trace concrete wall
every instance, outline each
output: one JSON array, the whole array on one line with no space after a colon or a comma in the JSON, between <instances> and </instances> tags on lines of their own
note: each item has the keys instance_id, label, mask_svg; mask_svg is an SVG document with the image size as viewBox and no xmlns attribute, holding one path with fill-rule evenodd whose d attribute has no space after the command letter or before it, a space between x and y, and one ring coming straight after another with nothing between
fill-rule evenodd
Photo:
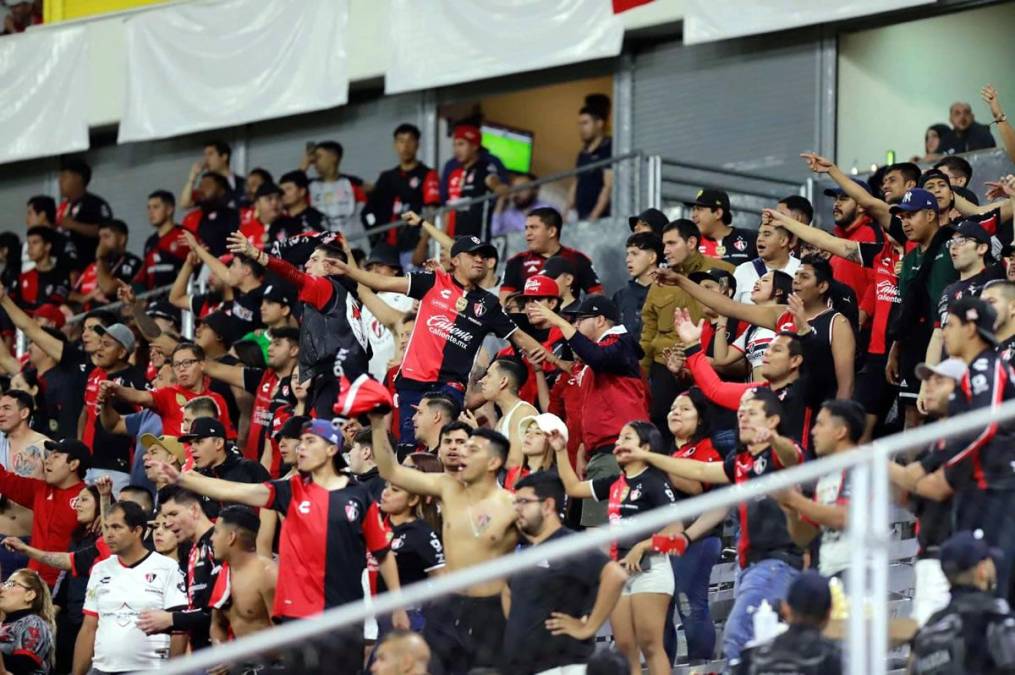
<instances>
[{"instance_id":1,"label":"concrete wall","mask_svg":"<svg viewBox=\"0 0 1015 675\"><path fill-rule=\"evenodd\" d=\"M1015 42L1010 34L1015 23L1015 1L1003 4L879 28L840 35L838 69L837 161L845 167L858 166L862 171L873 163L884 163L886 150L895 150L898 158L907 159L922 152L925 128L936 123L947 123L950 104L956 100L969 101L979 122L991 121L988 107L980 100L979 91L985 83L993 83L998 89L1006 109L1015 112Z\"/></svg>"}]
</instances>

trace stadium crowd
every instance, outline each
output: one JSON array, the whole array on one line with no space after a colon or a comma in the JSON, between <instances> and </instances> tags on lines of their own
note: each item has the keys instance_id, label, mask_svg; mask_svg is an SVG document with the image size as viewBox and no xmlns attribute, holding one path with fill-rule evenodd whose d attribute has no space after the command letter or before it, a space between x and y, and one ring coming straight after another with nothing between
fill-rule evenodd
<instances>
[{"instance_id":1,"label":"stadium crowd","mask_svg":"<svg viewBox=\"0 0 1015 675\"><path fill-rule=\"evenodd\" d=\"M341 172L342 145L321 141L277 181L265 168L234 174L228 144L210 141L177 196L160 185L146 197L151 232L142 259L126 251L129 228L89 186L92 169L82 159L67 159L59 172L60 199L26 195L26 238L1 232L0 471L1 659L9 673L119 673L157 669L166 660L569 535L860 445L885 434L1003 402L1015 394L1014 176L999 177L982 197L967 189L973 169L960 155L945 154L927 169L902 161L859 181L814 152L800 155L810 170L834 182L833 230L814 228L811 202L795 194L765 208L757 231L733 227L729 195L705 188L688 207L691 217L672 221L655 208L629 218L626 285L607 295L588 256L565 245L568 209L584 219L610 214L611 171L582 173L563 214L531 193L508 198L509 177L469 123L453 130L454 157L439 173L416 159L420 130L405 123L392 133L398 164L371 184ZM223 664L213 672L531 673L672 672L681 625L690 664L705 664L720 656L744 673L795 663L801 672L838 672L838 647L820 634L832 607L828 578L845 576L850 480L837 476L670 525L652 536L561 560L330 635L326 642L254 662ZM943 441L891 466L891 480L918 520L913 665L940 663L941 646L964 638L944 619L957 613L979 617L965 672L1005 672L1008 609L1015 558L1014 425L993 424L978 433ZM608 101L593 94L579 113L583 165L609 155ZM710 571L723 559L738 563L733 605L718 634L709 603ZM790 629L770 643L754 645L754 614L766 601L781 611ZM501 198L497 209L465 205L438 228L422 216L428 209L486 195ZM992 87L982 90L1008 154L1015 159L1015 135ZM490 232L524 231L526 248L501 263ZM613 648L595 651L595 635L610 621ZM29 340L22 358L10 346L16 329ZM193 340L184 337L182 310L196 318ZM139 292L164 287L169 294L144 303Z\"/></svg>"}]
</instances>

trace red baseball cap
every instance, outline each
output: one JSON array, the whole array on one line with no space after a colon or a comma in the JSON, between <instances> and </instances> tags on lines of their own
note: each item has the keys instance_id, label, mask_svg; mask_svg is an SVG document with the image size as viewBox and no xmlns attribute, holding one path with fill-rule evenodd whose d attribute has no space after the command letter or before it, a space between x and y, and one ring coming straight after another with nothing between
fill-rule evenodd
<instances>
[{"instance_id":1,"label":"red baseball cap","mask_svg":"<svg viewBox=\"0 0 1015 675\"><path fill-rule=\"evenodd\" d=\"M66 323L66 316L55 304L43 304L34 311L33 316L38 319L43 319L51 321L57 329L61 329Z\"/></svg>"},{"instance_id":2,"label":"red baseball cap","mask_svg":"<svg viewBox=\"0 0 1015 675\"><path fill-rule=\"evenodd\" d=\"M537 274L528 278L524 285L522 295L524 297L559 297L560 293L557 283L553 278L543 274Z\"/></svg>"},{"instance_id":3,"label":"red baseball cap","mask_svg":"<svg viewBox=\"0 0 1015 675\"><path fill-rule=\"evenodd\" d=\"M353 418L372 412L386 413L393 409L393 401L391 395L385 387L364 373L351 382L345 376L341 380L341 390L332 411L338 416L346 418Z\"/></svg>"},{"instance_id":4,"label":"red baseball cap","mask_svg":"<svg viewBox=\"0 0 1015 675\"><path fill-rule=\"evenodd\" d=\"M475 145L480 145L481 141L481 133L479 127L472 125L463 124L455 127L453 133L453 139L463 139Z\"/></svg>"}]
</instances>

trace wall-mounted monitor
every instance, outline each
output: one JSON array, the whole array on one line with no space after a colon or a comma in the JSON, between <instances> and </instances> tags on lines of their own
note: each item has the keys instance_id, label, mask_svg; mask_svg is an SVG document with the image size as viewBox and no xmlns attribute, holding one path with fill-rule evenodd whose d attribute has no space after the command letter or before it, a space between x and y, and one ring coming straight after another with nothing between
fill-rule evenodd
<instances>
[{"instance_id":1,"label":"wall-mounted monitor","mask_svg":"<svg viewBox=\"0 0 1015 675\"><path fill-rule=\"evenodd\" d=\"M531 171L534 134L529 131L520 130L493 123L484 123L481 128L482 142L483 146L500 159L508 170L517 173L527 173Z\"/></svg>"}]
</instances>

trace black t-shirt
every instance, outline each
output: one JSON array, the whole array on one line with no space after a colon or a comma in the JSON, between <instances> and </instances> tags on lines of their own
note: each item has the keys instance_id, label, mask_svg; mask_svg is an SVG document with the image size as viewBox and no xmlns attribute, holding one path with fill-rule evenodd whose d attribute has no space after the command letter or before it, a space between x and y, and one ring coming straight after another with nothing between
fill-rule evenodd
<instances>
[{"instance_id":1,"label":"black t-shirt","mask_svg":"<svg viewBox=\"0 0 1015 675\"><path fill-rule=\"evenodd\" d=\"M87 191L79 200L67 204L64 216L81 223L97 225L110 220L113 216L112 210L107 202L102 198ZM74 232L67 232L77 252L78 264L83 268L94 261L98 241L97 236L91 237Z\"/></svg>"},{"instance_id":2,"label":"black t-shirt","mask_svg":"<svg viewBox=\"0 0 1015 675\"><path fill-rule=\"evenodd\" d=\"M111 259L107 257L107 267L114 278L130 284L142 269L143 263L141 258L129 252L124 252L123 254Z\"/></svg>"},{"instance_id":3,"label":"black t-shirt","mask_svg":"<svg viewBox=\"0 0 1015 675\"><path fill-rule=\"evenodd\" d=\"M984 286L991 281L1005 278L1005 273L1002 267L991 265L976 275L964 280L960 279L952 283L945 288L938 303L937 309L939 318L939 325L943 327L947 321L948 309L952 303L964 297L978 297Z\"/></svg>"},{"instance_id":4,"label":"black t-shirt","mask_svg":"<svg viewBox=\"0 0 1015 675\"><path fill-rule=\"evenodd\" d=\"M212 379L208 388L213 391L221 395L225 401L229 411L230 420L238 421L240 418L240 411L237 402L230 385L219 380ZM240 361L236 357L227 353L213 360L228 366L240 365Z\"/></svg>"},{"instance_id":5,"label":"black t-shirt","mask_svg":"<svg viewBox=\"0 0 1015 675\"><path fill-rule=\"evenodd\" d=\"M397 221L405 211L421 212L424 206L439 204L440 200L437 173L424 164L419 163L412 169L406 172L399 166L382 172L375 184L361 215L362 222L368 231L379 226ZM410 251L414 249L420 237L419 228L401 227L370 237L373 245L383 242L399 251Z\"/></svg>"},{"instance_id":6,"label":"black t-shirt","mask_svg":"<svg viewBox=\"0 0 1015 675\"><path fill-rule=\"evenodd\" d=\"M576 178L575 199L575 207L579 217L583 219L588 217L595 207L604 184L604 172L613 168L609 166L608 166L578 174ZM595 149L590 151L584 148L579 152L576 162L576 169L612 157L612 138L606 136ZM601 215L605 217L610 215L609 205Z\"/></svg>"},{"instance_id":7,"label":"black t-shirt","mask_svg":"<svg viewBox=\"0 0 1015 675\"><path fill-rule=\"evenodd\" d=\"M314 229L305 227L304 223L300 219L291 217L286 215L279 215L267 228L267 241L272 242L283 241L289 238L300 234L308 229ZM309 208L305 211L316 211L316 209Z\"/></svg>"},{"instance_id":8,"label":"black t-shirt","mask_svg":"<svg viewBox=\"0 0 1015 675\"><path fill-rule=\"evenodd\" d=\"M741 568L762 560L771 559L780 560L798 569L802 567L802 551L793 541L788 531L786 516L776 500L768 496L747 503L741 502L738 506L741 530L738 545L738 561ZM777 454L770 447L753 456L746 448L728 455L724 461L724 470L729 481L734 484L740 484L757 477L763 476L783 468Z\"/></svg>"},{"instance_id":9,"label":"black t-shirt","mask_svg":"<svg viewBox=\"0 0 1015 675\"><path fill-rule=\"evenodd\" d=\"M635 476L620 475L595 479L589 482L593 497L597 502L608 501L607 513L610 521L614 522L646 512L654 508L674 503L676 498L671 485L665 474L652 467L648 467ZM618 541L613 547L614 558L618 560L624 557L632 547L646 537L635 537Z\"/></svg>"},{"instance_id":10,"label":"black t-shirt","mask_svg":"<svg viewBox=\"0 0 1015 675\"><path fill-rule=\"evenodd\" d=\"M567 665L586 663L594 649L594 638L582 641L566 636L552 636L544 624L554 611L577 617L586 616L591 610L598 592L600 576L610 559L594 548L574 557L552 560L510 578L511 606L504 633L504 651L508 673L526 675ZM542 543L547 544L572 534L571 530L561 527ZM532 545L524 544L519 549L527 548Z\"/></svg>"},{"instance_id":11,"label":"black t-shirt","mask_svg":"<svg viewBox=\"0 0 1015 675\"><path fill-rule=\"evenodd\" d=\"M330 232L305 232L283 241L271 242L269 252L272 256L280 258L301 269L312 254L315 248L320 245L335 243L340 235ZM287 281L285 286L291 286Z\"/></svg>"},{"instance_id":12,"label":"black t-shirt","mask_svg":"<svg viewBox=\"0 0 1015 675\"><path fill-rule=\"evenodd\" d=\"M217 257L227 253L226 242L228 235L239 229L240 219L238 211L230 206L226 205L219 205L207 208L202 207L203 211L201 220L198 225L197 235L206 246L211 254Z\"/></svg>"},{"instance_id":13,"label":"black t-shirt","mask_svg":"<svg viewBox=\"0 0 1015 675\"><path fill-rule=\"evenodd\" d=\"M294 216L288 216L292 219L296 220L300 229L294 235L309 231L318 232L323 232L325 228L325 217L323 213L310 205L300 213Z\"/></svg>"},{"instance_id":14,"label":"black t-shirt","mask_svg":"<svg viewBox=\"0 0 1015 675\"><path fill-rule=\"evenodd\" d=\"M77 343L64 344L61 360L57 365L39 376L41 405L40 412L46 419L44 433L52 438L77 438L79 416L83 406L83 396L88 375L94 367L90 358Z\"/></svg>"},{"instance_id":15,"label":"black t-shirt","mask_svg":"<svg viewBox=\"0 0 1015 675\"><path fill-rule=\"evenodd\" d=\"M919 521L916 534L919 545L919 557L930 555L936 558L937 550L952 534L952 517L953 505L950 499L943 502L922 498L914 492L908 496L912 511ZM947 458L943 451L946 443L940 440L924 451L916 458L928 473L932 473L939 468Z\"/></svg>"},{"instance_id":16,"label":"black t-shirt","mask_svg":"<svg viewBox=\"0 0 1015 675\"><path fill-rule=\"evenodd\" d=\"M440 537L424 520L418 519L410 522L391 526L392 536L389 546L395 557L401 587L414 583L426 580L431 571L444 567L446 563L443 547ZM382 576L378 575L377 582L377 593L386 592L387 587Z\"/></svg>"},{"instance_id":17,"label":"black t-shirt","mask_svg":"<svg viewBox=\"0 0 1015 675\"><path fill-rule=\"evenodd\" d=\"M541 254L526 250L511 257L506 263L501 290L513 292L523 290L526 280L530 277L541 272L548 258ZM582 290L585 294L602 293L603 287L590 259L583 253L572 248L562 246L552 257L560 257L569 261L575 269L574 282L572 292L577 298Z\"/></svg>"},{"instance_id":18,"label":"black t-shirt","mask_svg":"<svg viewBox=\"0 0 1015 675\"><path fill-rule=\"evenodd\" d=\"M261 314L261 306L263 298L264 285L261 285L247 292L243 292L237 289L233 289L233 299L229 312L236 324L236 338L238 339L247 333L262 327Z\"/></svg>"},{"instance_id":19,"label":"black t-shirt","mask_svg":"<svg viewBox=\"0 0 1015 675\"><path fill-rule=\"evenodd\" d=\"M1012 360L1015 360L1015 336L1012 336L1000 343L996 349L996 351L1003 362L1010 367L1014 365Z\"/></svg>"},{"instance_id":20,"label":"black t-shirt","mask_svg":"<svg viewBox=\"0 0 1015 675\"><path fill-rule=\"evenodd\" d=\"M130 472L131 457L135 442L133 437L108 432L98 419L94 425L94 434L92 442L92 467L100 469L106 469L124 472ZM106 379L136 390L145 390L147 383L144 371L137 366L129 366L121 370L107 374ZM119 414L124 415L136 412L134 407L122 401L114 401L113 405Z\"/></svg>"}]
</instances>

